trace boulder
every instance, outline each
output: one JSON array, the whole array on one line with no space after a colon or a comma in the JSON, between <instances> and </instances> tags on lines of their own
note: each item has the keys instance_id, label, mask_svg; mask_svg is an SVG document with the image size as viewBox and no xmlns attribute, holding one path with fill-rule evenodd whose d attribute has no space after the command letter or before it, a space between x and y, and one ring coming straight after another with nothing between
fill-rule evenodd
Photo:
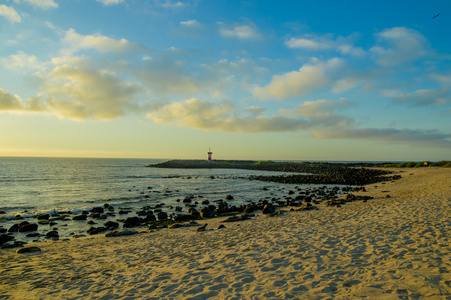
<instances>
[{"instance_id":1,"label":"boulder","mask_svg":"<svg viewBox=\"0 0 451 300\"><path fill-rule=\"evenodd\" d=\"M177 228L184 227L184 224L179 223L175 223L168 226L169 229L175 229Z\"/></svg>"},{"instance_id":2,"label":"boulder","mask_svg":"<svg viewBox=\"0 0 451 300\"><path fill-rule=\"evenodd\" d=\"M30 224L30 223L26 224L25 224L21 226L20 225L19 232L24 232L37 231L38 227L38 224L34 223Z\"/></svg>"},{"instance_id":3,"label":"boulder","mask_svg":"<svg viewBox=\"0 0 451 300\"><path fill-rule=\"evenodd\" d=\"M1 245L5 243L15 239L15 237L7 235L8 234L1 234L0 237L0 245Z\"/></svg>"},{"instance_id":4,"label":"boulder","mask_svg":"<svg viewBox=\"0 0 451 300\"><path fill-rule=\"evenodd\" d=\"M123 227L125 228L138 227L144 220L138 217L128 217L124 222L124 223Z\"/></svg>"},{"instance_id":5,"label":"boulder","mask_svg":"<svg viewBox=\"0 0 451 300\"><path fill-rule=\"evenodd\" d=\"M103 227L89 227L87 231L88 234L93 235L106 231L107 231L107 228Z\"/></svg>"},{"instance_id":6,"label":"boulder","mask_svg":"<svg viewBox=\"0 0 451 300\"><path fill-rule=\"evenodd\" d=\"M17 248L16 253L27 253L36 252L43 251L38 247L26 247L18 249Z\"/></svg>"},{"instance_id":7,"label":"boulder","mask_svg":"<svg viewBox=\"0 0 451 300\"><path fill-rule=\"evenodd\" d=\"M81 215L77 215L72 218L74 220L85 220L87 219L87 215L85 214L79 214Z\"/></svg>"},{"instance_id":8,"label":"boulder","mask_svg":"<svg viewBox=\"0 0 451 300\"><path fill-rule=\"evenodd\" d=\"M58 232L53 230L54 231L52 231L47 232L46 236L45 234L46 238L57 239L59 238L59 236Z\"/></svg>"},{"instance_id":9,"label":"boulder","mask_svg":"<svg viewBox=\"0 0 451 300\"><path fill-rule=\"evenodd\" d=\"M270 214L275 212L275 207L271 204L267 203L269 204L266 204L263 208L262 213L265 214Z\"/></svg>"},{"instance_id":10,"label":"boulder","mask_svg":"<svg viewBox=\"0 0 451 300\"><path fill-rule=\"evenodd\" d=\"M228 195L224 198L227 200L234 200L234 197L233 196L229 194L230 195Z\"/></svg>"},{"instance_id":11,"label":"boulder","mask_svg":"<svg viewBox=\"0 0 451 300\"><path fill-rule=\"evenodd\" d=\"M94 207L91 209L91 213L103 213L104 211L104 207Z\"/></svg>"},{"instance_id":12,"label":"boulder","mask_svg":"<svg viewBox=\"0 0 451 300\"><path fill-rule=\"evenodd\" d=\"M161 211L157 213L158 220L167 220L168 218L168 217L167 213Z\"/></svg>"},{"instance_id":13,"label":"boulder","mask_svg":"<svg viewBox=\"0 0 451 300\"><path fill-rule=\"evenodd\" d=\"M137 234L138 232L134 230L128 230L118 231L114 230L114 231L106 233L105 236L106 237L114 237L125 236Z\"/></svg>"},{"instance_id":14,"label":"boulder","mask_svg":"<svg viewBox=\"0 0 451 300\"><path fill-rule=\"evenodd\" d=\"M119 223L112 221L108 221L104 223L104 226L108 228L117 228L119 227Z\"/></svg>"},{"instance_id":15,"label":"boulder","mask_svg":"<svg viewBox=\"0 0 451 300\"><path fill-rule=\"evenodd\" d=\"M199 214L201 218L209 218L213 216L214 212L208 207L205 207L200 210Z\"/></svg>"},{"instance_id":16,"label":"boulder","mask_svg":"<svg viewBox=\"0 0 451 300\"><path fill-rule=\"evenodd\" d=\"M49 220L50 216L49 214L41 214L37 216L37 219L40 220Z\"/></svg>"},{"instance_id":17,"label":"boulder","mask_svg":"<svg viewBox=\"0 0 451 300\"><path fill-rule=\"evenodd\" d=\"M11 226L8 230L8 232L18 232L20 227L19 224L15 224Z\"/></svg>"}]
</instances>

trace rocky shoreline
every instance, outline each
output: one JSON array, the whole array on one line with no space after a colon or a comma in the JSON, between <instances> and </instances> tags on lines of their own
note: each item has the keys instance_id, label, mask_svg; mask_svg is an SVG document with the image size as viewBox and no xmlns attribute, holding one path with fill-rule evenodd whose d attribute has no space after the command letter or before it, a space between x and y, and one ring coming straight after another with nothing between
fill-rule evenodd
<instances>
[{"instance_id":1,"label":"rocky shoreline","mask_svg":"<svg viewBox=\"0 0 451 300\"><path fill-rule=\"evenodd\" d=\"M362 185L399 179L400 175L395 175L389 176L392 172L385 170L367 168L370 167L375 167L377 164L365 163L316 163L304 162L300 163L288 162L261 161L239 160L214 160L210 161L202 160L171 160L166 162L147 166L155 168L180 168L196 169L205 168L242 169L264 171L289 172L294 173L303 173L299 174L275 176L254 176L250 179L266 181L295 184L328 184L351 185Z\"/></svg>"}]
</instances>

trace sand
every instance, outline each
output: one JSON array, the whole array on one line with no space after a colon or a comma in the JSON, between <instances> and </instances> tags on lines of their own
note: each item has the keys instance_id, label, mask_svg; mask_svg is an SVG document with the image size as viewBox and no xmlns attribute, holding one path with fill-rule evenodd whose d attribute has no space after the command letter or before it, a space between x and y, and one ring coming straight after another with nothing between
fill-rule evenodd
<instances>
[{"instance_id":1,"label":"sand","mask_svg":"<svg viewBox=\"0 0 451 300\"><path fill-rule=\"evenodd\" d=\"M395 169L403 177L398 181L365 186L367 191L358 193L375 197L372 201L347 203L341 207L328 207L322 204L318 211L288 212L278 217L269 217L259 214L251 220L225 224L226 228L218 230L221 219L198 221L209 224L205 232L197 232L195 227L168 229L126 237L93 236L65 241L32 243L44 251L27 254L18 254L13 250L0 250L0 299L451 299L451 169L421 168L417 169Z\"/></svg>"}]
</instances>

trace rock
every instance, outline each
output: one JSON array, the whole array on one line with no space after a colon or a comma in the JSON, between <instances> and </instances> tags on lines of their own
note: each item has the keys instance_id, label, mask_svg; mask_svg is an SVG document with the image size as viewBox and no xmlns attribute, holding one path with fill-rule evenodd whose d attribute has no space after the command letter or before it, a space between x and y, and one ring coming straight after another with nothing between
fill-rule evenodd
<instances>
[{"instance_id":1,"label":"rock","mask_svg":"<svg viewBox=\"0 0 451 300\"><path fill-rule=\"evenodd\" d=\"M0 214L6 214L6 212L4 211L0 211Z\"/></svg>"},{"instance_id":2,"label":"rock","mask_svg":"<svg viewBox=\"0 0 451 300\"><path fill-rule=\"evenodd\" d=\"M155 215L150 212L149 212L144 219L144 221L149 222L147 221L153 222L151 221L156 221L156 219Z\"/></svg>"},{"instance_id":3,"label":"rock","mask_svg":"<svg viewBox=\"0 0 451 300\"><path fill-rule=\"evenodd\" d=\"M92 225L98 224L97 223L91 220L87 222L87 224Z\"/></svg>"},{"instance_id":4,"label":"rock","mask_svg":"<svg viewBox=\"0 0 451 300\"><path fill-rule=\"evenodd\" d=\"M80 214L82 215L77 215L72 218L74 220L85 220L87 219L87 215L85 214Z\"/></svg>"},{"instance_id":5,"label":"rock","mask_svg":"<svg viewBox=\"0 0 451 300\"><path fill-rule=\"evenodd\" d=\"M214 212L208 207L205 207L200 210L199 214L201 218L208 218L212 217Z\"/></svg>"},{"instance_id":6,"label":"rock","mask_svg":"<svg viewBox=\"0 0 451 300\"><path fill-rule=\"evenodd\" d=\"M17 251L15 252L20 254L23 253L27 253L36 252L43 251L38 247L34 247L35 246L31 247L26 247L15 250Z\"/></svg>"},{"instance_id":7,"label":"rock","mask_svg":"<svg viewBox=\"0 0 451 300\"><path fill-rule=\"evenodd\" d=\"M167 220L168 218L168 217L167 213L161 211L157 213L158 220Z\"/></svg>"},{"instance_id":8,"label":"rock","mask_svg":"<svg viewBox=\"0 0 451 300\"><path fill-rule=\"evenodd\" d=\"M38 237L41 235L37 232L35 233L31 233L26 235L26 237Z\"/></svg>"},{"instance_id":9,"label":"rock","mask_svg":"<svg viewBox=\"0 0 451 300\"><path fill-rule=\"evenodd\" d=\"M0 245L1 245L5 243L15 239L15 237L7 235L8 234L1 234L0 237Z\"/></svg>"},{"instance_id":10,"label":"rock","mask_svg":"<svg viewBox=\"0 0 451 300\"><path fill-rule=\"evenodd\" d=\"M184 225L180 223L175 223L168 226L169 229L174 229L182 227L184 227Z\"/></svg>"},{"instance_id":11,"label":"rock","mask_svg":"<svg viewBox=\"0 0 451 300\"><path fill-rule=\"evenodd\" d=\"M108 228L117 228L119 227L119 223L112 221L108 221L104 223L104 226Z\"/></svg>"},{"instance_id":12,"label":"rock","mask_svg":"<svg viewBox=\"0 0 451 300\"><path fill-rule=\"evenodd\" d=\"M234 197L232 195L228 195L224 198L227 200L234 200Z\"/></svg>"},{"instance_id":13,"label":"rock","mask_svg":"<svg viewBox=\"0 0 451 300\"><path fill-rule=\"evenodd\" d=\"M91 209L91 213L103 213L104 211L104 207L94 207Z\"/></svg>"},{"instance_id":14,"label":"rock","mask_svg":"<svg viewBox=\"0 0 451 300\"><path fill-rule=\"evenodd\" d=\"M176 212L182 212L182 207L178 206L176 206L175 209Z\"/></svg>"},{"instance_id":15,"label":"rock","mask_svg":"<svg viewBox=\"0 0 451 300\"><path fill-rule=\"evenodd\" d=\"M118 231L114 230L114 231L106 233L105 236L106 237L114 237L127 236L137 234L138 232L134 230L128 230Z\"/></svg>"},{"instance_id":16,"label":"rock","mask_svg":"<svg viewBox=\"0 0 451 300\"><path fill-rule=\"evenodd\" d=\"M223 229L227 227L226 226L222 224L221 223L218 227L218 231L219 229Z\"/></svg>"},{"instance_id":17,"label":"rock","mask_svg":"<svg viewBox=\"0 0 451 300\"><path fill-rule=\"evenodd\" d=\"M207 205L210 204L209 200L203 200L202 203L203 205Z\"/></svg>"},{"instance_id":18,"label":"rock","mask_svg":"<svg viewBox=\"0 0 451 300\"><path fill-rule=\"evenodd\" d=\"M90 227L87 229L87 233L91 235L94 235L102 232L107 231L107 228L103 227Z\"/></svg>"},{"instance_id":19,"label":"rock","mask_svg":"<svg viewBox=\"0 0 451 300\"><path fill-rule=\"evenodd\" d=\"M40 219L39 221L38 219L38 224L45 225L47 225L51 222L49 220L45 219Z\"/></svg>"},{"instance_id":20,"label":"rock","mask_svg":"<svg viewBox=\"0 0 451 300\"><path fill-rule=\"evenodd\" d=\"M187 221L193 219L193 217L194 216L185 214L181 215L183 214L179 214L174 217L174 221L181 222Z\"/></svg>"},{"instance_id":21,"label":"rock","mask_svg":"<svg viewBox=\"0 0 451 300\"><path fill-rule=\"evenodd\" d=\"M204 225L198 228L197 227L197 232L205 231L206 228L208 224L204 224Z\"/></svg>"},{"instance_id":22,"label":"rock","mask_svg":"<svg viewBox=\"0 0 451 300\"><path fill-rule=\"evenodd\" d=\"M8 232L18 232L20 227L19 224L15 224L11 226L8 230Z\"/></svg>"},{"instance_id":23,"label":"rock","mask_svg":"<svg viewBox=\"0 0 451 300\"><path fill-rule=\"evenodd\" d=\"M351 201L352 201L356 200L356 196L353 194L349 194L346 196L346 200Z\"/></svg>"},{"instance_id":24,"label":"rock","mask_svg":"<svg viewBox=\"0 0 451 300\"><path fill-rule=\"evenodd\" d=\"M37 219L40 220L49 220L50 216L49 214L41 214L37 216Z\"/></svg>"},{"instance_id":25,"label":"rock","mask_svg":"<svg viewBox=\"0 0 451 300\"><path fill-rule=\"evenodd\" d=\"M58 232L53 230L54 231L52 231L47 232L46 236L45 234L46 238L58 239L59 237L59 236Z\"/></svg>"},{"instance_id":26,"label":"rock","mask_svg":"<svg viewBox=\"0 0 451 300\"><path fill-rule=\"evenodd\" d=\"M275 212L275 208L274 207L272 204L266 204L263 209L262 212L264 214L270 214Z\"/></svg>"},{"instance_id":27,"label":"rock","mask_svg":"<svg viewBox=\"0 0 451 300\"><path fill-rule=\"evenodd\" d=\"M190 208L188 211L191 216L195 218L201 217L200 216L200 215L198 211L194 208Z\"/></svg>"},{"instance_id":28,"label":"rock","mask_svg":"<svg viewBox=\"0 0 451 300\"><path fill-rule=\"evenodd\" d=\"M232 216L222 221L223 222L233 222L246 220L250 219L250 216L252 215L246 214L245 215L237 216Z\"/></svg>"},{"instance_id":29,"label":"rock","mask_svg":"<svg viewBox=\"0 0 451 300\"><path fill-rule=\"evenodd\" d=\"M123 227L125 228L138 227L143 221L144 220L138 217L128 217L124 222L124 223Z\"/></svg>"},{"instance_id":30,"label":"rock","mask_svg":"<svg viewBox=\"0 0 451 300\"><path fill-rule=\"evenodd\" d=\"M37 231L38 228L38 224L32 224L28 223L23 225L19 228L19 232L26 232L33 231Z\"/></svg>"}]
</instances>

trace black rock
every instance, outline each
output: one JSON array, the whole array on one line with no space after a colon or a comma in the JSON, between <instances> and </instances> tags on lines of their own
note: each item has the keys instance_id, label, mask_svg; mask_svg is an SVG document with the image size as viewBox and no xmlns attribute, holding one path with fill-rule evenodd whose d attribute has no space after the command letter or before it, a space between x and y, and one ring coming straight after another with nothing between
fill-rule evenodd
<instances>
[{"instance_id":1,"label":"black rock","mask_svg":"<svg viewBox=\"0 0 451 300\"><path fill-rule=\"evenodd\" d=\"M125 228L138 227L144 220L138 217L128 217L124 222L124 223L123 227Z\"/></svg>"},{"instance_id":2,"label":"black rock","mask_svg":"<svg viewBox=\"0 0 451 300\"><path fill-rule=\"evenodd\" d=\"M20 225L19 232L23 232L36 231L38 228L38 224L33 224L27 223L29 224L25 224L21 226Z\"/></svg>"},{"instance_id":3,"label":"black rock","mask_svg":"<svg viewBox=\"0 0 451 300\"><path fill-rule=\"evenodd\" d=\"M235 198L231 195L228 195L224 198L227 200L232 200Z\"/></svg>"},{"instance_id":4,"label":"black rock","mask_svg":"<svg viewBox=\"0 0 451 300\"><path fill-rule=\"evenodd\" d=\"M161 211L157 213L158 220L167 220L168 218L168 217L167 213Z\"/></svg>"},{"instance_id":5,"label":"black rock","mask_svg":"<svg viewBox=\"0 0 451 300\"><path fill-rule=\"evenodd\" d=\"M37 216L37 219L40 220L49 220L50 216L49 214L41 214Z\"/></svg>"},{"instance_id":6,"label":"black rock","mask_svg":"<svg viewBox=\"0 0 451 300\"><path fill-rule=\"evenodd\" d=\"M15 239L15 237L7 235L8 234L1 234L0 237L0 245L1 245L7 242Z\"/></svg>"},{"instance_id":7,"label":"black rock","mask_svg":"<svg viewBox=\"0 0 451 300\"><path fill-rule=\"evenodd\" d=\"M104 212L104 208L102 207L94 207L91 209L91 213L102 213Z\"/></svg>"},{"instance_id":8,"label":"black rock","mask_svg":"<svg viewBox=\"0 0 451 300\"><path fill-rule=\"evenodd\" d=\"M274 207L272 204L266 204L263 209L262 212L264 214L270 214L275 212L275 208Z\"/></svg>"},{"instance_id":9,"label":"black rock","mask_svg":"<svg viewBox=\"0 0 451 300\"><path fill-rule=\"evenodd\" d=\"M82 215L77 215L72 218L74 220L85 220L87 219L87 215L85 214L80 214Z\"/></svg>"},{"instance_id":10,"label":"black rock","mask_svg":"<svg viewBox=\"0 0 451 300\"><path fill-rule=\"evenodd\" d=\"M46 238L51 238L55 239L59 238L59 235L57 231L52 230L52 231L47 232L46 236L45 234Z\"/></svg>"},{"instance_id":11,"label":"black rock","mask_svg":"<svg viewBox=\"0 0 451 300\"><path fill-rule=\"evenodd\" d=\"M104 226L108 228L117 228L119 227L119 223L112 221L108 221L104 223Z\"/></svg>"},{"instance_id":12,"label":"black rock","mask_svg":"<svg viewBox=\"0 0 451 300\"><path fill-rule=\"evenodd\" d=\"M8 230L8 232L18 232L20 227L19 224L15 224L11 226Z\"/></svg>"},{"instance_id":13,"label":"black rock","mask_svg":"<svg viewBox=\"0 0 451 300\"><path fill-rule=\"evenodd\" d=\"M25 236L27 237L36 237L40 236L40 234L36 232L37 233L30 233Z\"/></svg>"}]
</instances>

